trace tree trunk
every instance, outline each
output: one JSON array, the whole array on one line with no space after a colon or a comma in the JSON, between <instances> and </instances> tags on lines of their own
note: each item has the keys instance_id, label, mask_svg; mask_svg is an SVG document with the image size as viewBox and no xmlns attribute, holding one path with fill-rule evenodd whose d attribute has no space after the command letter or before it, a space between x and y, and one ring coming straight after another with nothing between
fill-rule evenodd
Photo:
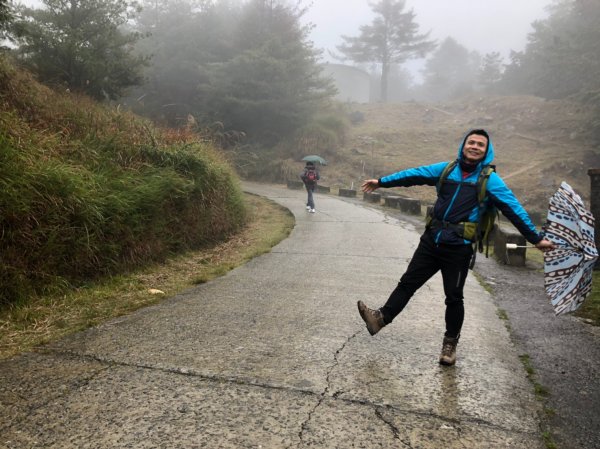
<instances>
[{"instance_id":1,"label":"tree trunk","mask_svg":"<svg viewBox=\"0 0 600 449\"><path fill-rule=\"evenodd\" d=\"M387 103L388 97L388 86L389 64L385 60L382 64L380 94L380 102Z\"/></svg>"}]
</instances>

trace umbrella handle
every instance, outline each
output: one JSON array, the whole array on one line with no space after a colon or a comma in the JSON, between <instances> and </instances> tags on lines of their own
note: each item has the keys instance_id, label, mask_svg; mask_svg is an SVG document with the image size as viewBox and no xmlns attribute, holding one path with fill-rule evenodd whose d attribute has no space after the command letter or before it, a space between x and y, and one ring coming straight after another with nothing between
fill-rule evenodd
<instances>
[{"instance_id":1,"label":"umbrella handle","mask_svg":"<svg viewBox=\"0 0 600 449\"><path fill-rule=\"evenodd\" d=\"M506 245L506 249L510 249L525 248L535 248L535 246L529 245L518 245L514 243L507 243Z\"/></svg>"},{"instance_id":2,"label":"umbrella handle","mask_svg":"<svg viewBox=\"0 0 600 449\"><path fill-rule=\"evenodd\" d=\"M508 249L527 248L536 248L536 246L534 245L518 245L514 243L507 243L506 246L507 251ZM556 248L569 248L565 245L562 245L554 244Z\"/></svg>"}]
</instances>

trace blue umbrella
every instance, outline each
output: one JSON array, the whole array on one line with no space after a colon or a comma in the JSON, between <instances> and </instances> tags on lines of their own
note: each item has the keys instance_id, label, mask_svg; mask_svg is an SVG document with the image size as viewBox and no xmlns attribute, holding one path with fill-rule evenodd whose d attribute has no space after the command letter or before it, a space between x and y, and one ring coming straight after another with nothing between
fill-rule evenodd
<instances>
[{"instance_id":1,"label":"blue umbrella","mask_svg":"<svg viewBox=\"0 0 600 449\"><path fill-rule=\"evenodd\" d=\"M302 161L309 162L319 163L321 165L327 165L327 161L321 157L317 155L309 155L302 158Z\"/></svg>"}]
</instances>

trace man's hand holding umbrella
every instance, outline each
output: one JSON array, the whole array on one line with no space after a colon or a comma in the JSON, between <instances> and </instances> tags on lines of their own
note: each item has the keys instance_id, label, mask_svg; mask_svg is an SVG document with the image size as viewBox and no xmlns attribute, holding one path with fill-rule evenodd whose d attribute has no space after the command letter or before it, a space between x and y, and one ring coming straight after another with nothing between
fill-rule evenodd
<instances>
[{"instance_id":1,"label":"man's hand holding umbrella","mask_svg":"<svg viewBox=\"0 0 600 449\"><path fill-rule=\"evenodd\" d=\"M555 249L556 245L554 243L549 240L545 239L543 239L535 245L536 248L543 252L549 251Z\"/></svg>"}]
</instances>

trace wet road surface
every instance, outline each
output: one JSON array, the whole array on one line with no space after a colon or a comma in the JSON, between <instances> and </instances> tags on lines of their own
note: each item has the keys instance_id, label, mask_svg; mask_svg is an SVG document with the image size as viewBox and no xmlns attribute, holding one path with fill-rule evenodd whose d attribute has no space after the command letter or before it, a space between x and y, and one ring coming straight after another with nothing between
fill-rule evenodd
<instances>
[{"instance_id":1,"label":"wet road surface","mask_svg":"<svg viewBox=\"0 0 600 449\"><path fill-rule=\"evenodd\" d=\"M155 305L0 364L0 447L112 448L117 447L148 448L443 448L542 448L538 419L540 408L506 328L489 294L470 275L465 286L466 316L456 366L448 368L437 364L444 330L444 310L441 277L436 276L416 294L402 314L375 337L370 337L355 308L360 298L372 306L381 306L396 284L418 242L419 233L413 224L397 220L382 212L331 196L315 195L317 214L306 213L304 192L281 187L247 184L247 190L270 198L293 211L297 224L290 237L263 255L219 278Z\"/></svg>"}]
</instances>

